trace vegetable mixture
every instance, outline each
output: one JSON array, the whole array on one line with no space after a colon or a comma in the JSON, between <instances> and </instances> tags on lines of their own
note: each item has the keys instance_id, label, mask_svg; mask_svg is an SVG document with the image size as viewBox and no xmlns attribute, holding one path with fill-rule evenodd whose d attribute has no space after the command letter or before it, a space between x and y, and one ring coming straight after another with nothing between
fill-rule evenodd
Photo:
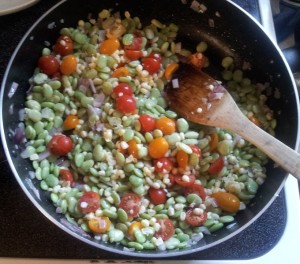
<instances>
[{"instance_id":1,"label":"vegetable mixture","mask_svg":"<svg viewBox=\"0 0 300 264\"><path fill-rule=\"evenodd\" d=\"M164 96L164 87L172 81L172 76L179 66L179 58L200 68L210 65L205 53L208 44L201 42L191 51L183 48L181 43L176 41L178 27L173 23L166 25L153 18L150 25L143 26L138 17L131 17L127 11L122 19L120 14L112 14L110 10L102 10L96 19L80 20L76 28L62 28L59 37L53 46L44 48L33 76L30 81L32 85L26 100L25 115L25 135L27 140L26 149L21 153L22 157L32 160L35 178L39 180L41 189L49 192L57 213L64 214L71 223L75 223L96 240L122 244L126 250L157 249L161 250L185 248L229 224L234 226L234 215L245 208L247 203L254 197L260 184L264 182L266 175L264 166L267 161L266 155L240 137L225 130L193 124L171 111ZM242 110L254 122L272 134L276 124L271 110L265 105L266 99L261 89L244 76L242 71L234 68L233 58L227 57L222 60L224 82Z\"/></svg>"}]
</instances>

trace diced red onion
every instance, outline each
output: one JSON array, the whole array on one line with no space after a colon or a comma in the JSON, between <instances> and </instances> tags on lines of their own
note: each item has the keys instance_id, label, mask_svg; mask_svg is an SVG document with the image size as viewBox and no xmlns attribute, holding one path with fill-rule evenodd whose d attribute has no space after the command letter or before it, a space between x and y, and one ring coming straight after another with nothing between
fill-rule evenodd
<instances>
[{"instance_id":1,"label":"diced red onion","mask_svg":"<svg viewBox=\"0 0 300 264\"><path fill-rule=\"evenodd\" d=\"M19 121L24 121L25 119L26 113L24 108L22 109L20 109L18 114L19 118Z\"/></svg>"},{"instance_id":2,"label":"diced red onion","mask_svg":"<svg viewBox=\"0 0 300 264\"><path fill-rule=\"evenodd\" d=\"M14 137L13 139L15 144L19 144L23 142L25 138L25 134L24 127L17 127L14 132Z\"/></svg>"},{"instance_id":3,"label":"diced red onion","mask_svg":"<svg viewBox=\"0 0 300 264\"><path fill-rule=\"evenodd\" d=\"M224 93L220 92L216 93L217 92L213 92L209 94L209 99L208 97L209 101L218 100L219 100L223 97Z\"/></svg>"},{"instance_id":4,"label":"diced red onion","mask_svg":"<svg viewBox=\"0 0 300 264\"><path fill-rule=\"evenodd\" d=\"M20 157L24 159L29 158L30 157L30 153L27 149L27 147L25 150L21 152Z\"/></svg>"},{"instance_id":5,"label":"diced red onion","mask_svg":"<svg viewBox=\"0 0 300 264\"><path fill-rule=\"evenodd\" d=\"M98 33L99 37L99 41L100 43L103 42L106 38L105 33L106 35L105 30L99 30L99 35Z\"/></svg>"},{"instance_id":6,"label":"diced red onion","mask_svg":"<svg viewBox=\"0 0 300 264\"><path fill-rule=\"evenodd\" d=\"M17 90L19 86L19 84L15 82L13 82L10 87L8 94L8 97L11 98L12 98L15 93Z\"/></svg>"},{"instance_id":7,"label":"diced red onion","mask_svg":"<svg viewBox=\"0 0 300 264\"><path fill-rule=\"evenodd\" d=\"M94 94L96 93L96 88L92 79L88 79L89 83L89 87Z\"/></svg>"},{"instance_id":8,"label":"diced red onion","mask_svg":"<svg viewBox=\"0 0 300 264\"><path fill-rule=\"evenodd\" d=\"M14 112L14 104L12 104L14 103L10 104L9 109L9 111L8 111L11 116Z\"/></svg>"},{"instance_id":9,"label":"diced red onion","mask_svg":"<svg viewBox=\"0 0 300 264\"><path fill-rule=\"evenodd\" d=\"M101 107L103 104L105 99L105 95L102 93L98 93L100 94L96 94L94 95L94 99L93 106L96 107Z\"/></svg>"},{"instance_id":10,"label":"diced red onion","mask_svg":"<svg viewBox=\"0 0 300 264\"><path fill-rule=\"evenodd\" d=\"M45 159L51 155L52 154L48 151L50 150L45 150L45 151L39 154L39 158L38 161L41 161Z\"/></svg>"}]
</instances>

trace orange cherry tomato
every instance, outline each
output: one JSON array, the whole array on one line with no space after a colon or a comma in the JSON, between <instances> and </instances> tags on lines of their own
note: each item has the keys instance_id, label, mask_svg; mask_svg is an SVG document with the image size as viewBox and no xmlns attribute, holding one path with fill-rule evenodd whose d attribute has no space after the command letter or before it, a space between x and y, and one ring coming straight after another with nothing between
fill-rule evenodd
<instances>
[{"instance_id":1,"label":"orange cherry tomato","mask_svg":"<svg viewBox=\"0 0 300 264\"><path fill-rule=\"evenodd\" d=\"M235 213L239 210L240 206L240 201L238 197L233 194L226 192L216 192L211 195L216 201L219 207L223 210L230 213Z\"/></svg>"},{"instance_id":2,"label":"orange cherry tomato","mask_svg":"<svg viewBox=\"0 0 300 264\"><path fill-rule=\"evenodd\" d=\"M96 217L89 220L88 221L88 226L91 231L95 233L106 233L108 230L111 224L111 222L109 218L104 216L99 216L101 217Z\"/></svg>"},{"instance_id":3,"label":"orange cherry tomato","mask_svg":"<svg viewBox=\"0 0 300 264\"><path fill-rule=\"evenodd\" d=\"M209 136L211 136L211 140L209 144L210 146L210 152L214 151L217 147L219 140L219 138L217 132L214 132L214 133Z\"/></svg>"},{"instance_id":4,"label":"orange cherry tomato","mask_svg":"<svg viewBox=\"0 0 300 264\"><path fill-rule=\"evenodd\" d=\"M261 123L258 118L255 117L255 116L252 116L248 117L249 120L256 125L256 126L261 127Z\"/></svg>"},{"instance_id":5,"label":"orange cherry tomato","mask_svg":"<svg viewBox=\"0 0 300 264\"><path fill-rule=\"evenodd\" d=\"M182 150L178 150L177 154L176 155L176 160L178 164L179 167L183 169L187 168L188 162L189 157L187 153Z\"/></svg>"},{"instance_id":6,"label":"orange cherry tomato","mask_svg":"<svg viewBox=\"0 0 300 264\"><path fill-rule=\"evenodd\" d=\"M150 157L154 159L158 159L164 156L168 150L169 148L169 144L166 139L162 137L159 137L154 139L149 143L148 150Z\"/></svg>"},{"instance_id":7,"label":"orange cherry tomato","mask_svg":"<svg viewBox=\"0 0 300 264\"><path fill-rule=\"evenodd\" d=\"M135 158L138 158L138 146L135 140L133 139L127 142L128 144L128 148L127 150L129 155L131 155Z\"/></svg>"},{"instance_id":8,"label":"orange cherry tomato","mask_svg":"<svg viewBox=\"0 0 300 264\"><path fill-rule=\"evenodd\" d=\"M74 115L68 115L65 120L63 126L65 130L69 130L73 129L79 124L79 120L78 116Z\"/></svg>"},{"instance_id":9,"label":"orange cherry tomato","mask_svg":"<svg viewBox=\"0 0 300 264\"><path fill-rule=\"evenodd\" d=\"M131 223L129 227L128 228L127 232L129 236L132 240L136 238L135 237L134 234L136 230L144 228L143 227L143 226L141 222L138 221L136 222Z\"/></svg>"},{"instance_id":10,"label":"orange cherry tomato","mask_svg":"<svg viewBox=\"0 0 300 264\"><path fill-rule=\"evenodd\" d=\"M120 43L118 39L113 37L106 40L105 40L101 43L99 47L99 51L101 54L105 54L110 55L114 53L114 52L120 48Z\"/></svg>"},{"instance_id":11,"label":"orange cherry tomato","mask_svg":"<svg viewBox=\"0 0 300 264\"><path fill-rule=\"evenodd\" d=\"M116 78L130 76L130 72L129 72L128 68L124 67L118 67L120 68L116 68L111 75L111 77Z\"/></svg>"},{"instance_id":12,"label":"orange cherry tomato","mask_svg":"<svg viewBox=\"0 0 300 264\"><path fill-rule=\"evenodd\" d=\"M161 130L165 135L168 135L174 133L176 129L176 126L175 121L167 117L161 117L157 119L156 124L156 128Z\"/></svg>"},{"instance_id":13,"label":"orange cherry tomato","mask_svg":"<svg viewBox=\"0 0 300 264\"><path fill-rule=\"evenodd\" d=\"M206 57L200 52L196 52L198 53L193 54L188 57L188 62L198 68L200 68L200 69L204 67L206 62Z\"/></svg>"},{"instance_id":14,"label":"orange cherry tomato","mask_svg":"<svg viewBox=\"0 0 300 264\"><path fill-rule=\"evenodd\" d=\"M76 71L77 65L77 59L75 55L68 55L62 59L60 66L60 70L62 74L66 75L70 75Z\"/></svg>"},{"instance_id":15,"label":"orange cherry tomato","mask_svg":"<svg viewBox=\"0 0 300 264\"><path fill-rule=\"evenodd\" d=\"M174 72L178 69L179 65L178 63L170 63L172 64L168 64L165 70L165 73L164 74L167 80L170 80Z\"/></svg>"}]
</instances>

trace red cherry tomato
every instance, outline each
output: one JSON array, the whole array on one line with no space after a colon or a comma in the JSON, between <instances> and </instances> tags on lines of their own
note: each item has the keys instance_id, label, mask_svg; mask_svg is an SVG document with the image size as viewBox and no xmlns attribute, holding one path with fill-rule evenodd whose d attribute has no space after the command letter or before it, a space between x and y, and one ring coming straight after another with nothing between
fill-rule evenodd
<instances>
[{"instance_id":1,"label":"red cherry tomato","mask_svg":"<svg viewBox=\"0 0 300 264\"><path fill-rule=\"evenodd\" d=\"M179 185L183 187L189 187L193 185L196 179L195 175L194 174L186 175L177 174L175 177L175 182ZM188 179L186 180L184 180L183 177L186 178Z\"/></svg>"},{"instance_id":2,"label":"red cherry tomato","mask_svg":"<svg viewBox=\"0 0 300 264\"><path fill-rule=\"evenodd\" d=\"M211 164L207 171L207 172L211 174L215 174L220 172L224 166L224 157L221 156Z\"/></svg>"},{"instance_id":3,"label":"red cherry tomato","mask_svg":"<svg viewBox=\"0 0 300 264\"><path fill-rule=\"evenodd\" d=\"M125 46L125 50L135 50L135 51L143 49L142 48L142 37L140 35L136 34L135 34L133 38L132 43L129 45L123 45Z\"/></svg>"},{"instance_id":4,"label":"red cherry tomato","mask_svg":"<svg viewBox=\"0 0 300 264\"><path fill-rule=\"evenodd\" d=\"M171 158L163 157L154 161L154 163L155 171L159 173L168 173L172 170L173 166L173 162L169 159Z\"/></svg>"},{"instance_id":5,"label":"red cherry tomato","mask_svg":"<svg viewBox=\"0 0 300 264\"><path fill-rule=\"evenodd\" d=\"M135 50L125 49L125 55L130 61L134 60L138 60L139 59L143 56L143 52L140 50Z\"/></svg>"},{"instance_id":6,"label":"red cherry tomato","mask_svg":"<svg viewBox=\"0 0 300 264\"><path fill-rule=\"evenodd\" d=\"M134 97L126 95L124 95L122 96L117 98L116 101L116 106L117 110L126 114L134 113L136 109L136 101Z\"/></svg>"},{"instance_id":7,"label":"red cherry tomato","mask_svg":"<svg viewBox=\"0 0 300 264\"><path fill-rule=\"evenodd\" d=\"M148 57L148 58L152 58L155 59L161 63L162 62L162 58L161 54L156 52L152 52Z\"/></svg>"},{"instance_id":8,"label":"red cherry tomato","mask_svg":"<svg viewBox=\"0 0 300 264\"><path fill-rule=\"evenodd\" d=\"M192 150L193 153L197 154L197 155L199 158L200 160L202 157L202 151L198 146L194 145L189 145Z\"/></svg>"},{"instance_id":9,"label":"red cherry tomato","mask_svg":"<svg viewBox=\"0 0 300 264\"><path fill-rule=\"evenodd\" d=\"M59 135L54 135L48 144L48 148L51 153L55 155L61 156L65 156L67 154L72 150L73 144L73 143L70 137L67 136L62 134L57 134Z\"/></svg>"},{"instance_id":10,"label":"red cherry tomato","mask_svg":"<svg viewBox=\"0 0 300 264\"><path fill-rule=\"evenodd\" d=\"M192 193L196 194L201 197L202 200L204 201L206 198L206 194L205 190L203 186L199 184L193 184L192 186L188 187L185 188L184 193L186 197L187 195Z\"/></svg>"},{"instance_id":11,"label":"red cherry tomato","mask_svg":"<svg viewBox=\"0 0 300 264\"><path fill-rule=\"evenodd\" d=\"M151 116L147 114L142 114L141 116L140 114L139 120L141 127L141 132L143 133L150 132L154 130L156 126L155 119Z\"/></svg>"},{"instance_id":12,"label":"red cherry tomato","mask_svg":"<svg viewBox=\"0 0 300 264\"><path fill-rule=\"evenodd\" d=\"M127 215L130 217L137 217L139 213L141 202L141 197L134 193L125 193L122 197L119 206L119 208L121 208L126 211Z\"/></svg>"},{"instance_id":13,"label":"red cherry tomato","mask_svg":"<svg viewBox=\"0 0 300 264\"><path fill-rule=\"evenodd\" d=\"M58 60L52 55L44 55L46 56L41 56L38 61L38 66L42 72L46 74L51 76L59 72L59 68L60 68Z\"/></svg>"},{"instance_id":14,"label":"red cherry tomato","mask_svg":"<svg viewBox=\"0 0 300 264\"><path fill-rule=\"evenodd\" d=\"M196 214L194 210L196 208L190 208L186 213L186 220L185 218L186 223L190 225L191 226L195 227L200 226L204 224L207 218L207 214L204 210L201 214Z\"/></svg>"},{"instance_id":15,"label":"red cherry tomato","mask_svg":"<svg viewBox=\"0 0 300 264\"><path fill-rule=\"evenodd\" d=\"M54 51L59 54L63 56L73 53L73 40L69 37L65 35L61 35L57 40L54 46Z\"/></svg>"},{"instance_id":16,"label":"red cherry tomato","mask_svg":"<svg viewBox=\"0 0 300 264\"><path fill-rule=\"evenodd\" d=\"M170 183L169 181L168 187L170 187L174 186L175 182L176 184L175 179L175 175L171 174L169 174L169 178L168 176Z\"/></svg>"},{"instance_id":17,"label":"red cherry tomato","mask_svg":"<svg viewBox=\"0 0 300 264\"><path fill-rule=\"evenodd\" d=\"M69 185L72 186L74 182L74 178L73 174L70 170L66 169L60 169L59 174L61 179L65 182L69 182Z\"/></svg>"},{"instance_id":18,"label":"red cherry tomato","mask_svg":"<svg viewBox=\"0 0 300 264\"><path fill-rule=\"evenodd\" d=\"M165 241L171 238L174 234L175 230L173 222L169 219L160 219L156 222L158 222L160 226L160 229L155 233L155 237L160 238Z\"/></svg>"},{"instance_id":19,"label":"red cherry tomato","mask_svg":"<svg viewBox=\"0 0 300 264\"><path fill-rule=\"evenodd\" d=\"M161 188L157 189L150 187L148 191L148 192L150 199L150 200L154 205L163 204L165 203L167 199L167 195L165 191L162 189Z\"/></svg>"},{"instance_id":20,"label":"red cherry tomato","mask_svg":"<svg viewBox=\"0 0 300 264\"><path fill-rule=\"evenodd\" d=\"M80 209L83 214L94 212L100 207L100 195L97 193L93 191L87 191L89 192L85 192L80 198L78 202L79 209Z\"/></svg>"},{"instance_id":21,"label":"red cherry tomato","mask_svg":"<svg viewBox=\"0 0 300 264\"><path fill-rule=\"evenodd\" d=\"M114 89L113 91L115 96L117 97L115 98L120 97L124 95L133 96L133 90L131 86L127 83L119 83Z\"/></svg>"},{"instance_id":22,"label":"red cherry tomato","mask_svg":"<svg viewBox=\"0 0 300 264\"><path fill-rule=\"evenodd\" d=\"M151 75L155 74L160 68L161 64L157 59L151 58L150 59L149 57L144 59L142 65L143 63L143 67L145 71L146 69L149 73Z\"/></svg>"}]
</instances>

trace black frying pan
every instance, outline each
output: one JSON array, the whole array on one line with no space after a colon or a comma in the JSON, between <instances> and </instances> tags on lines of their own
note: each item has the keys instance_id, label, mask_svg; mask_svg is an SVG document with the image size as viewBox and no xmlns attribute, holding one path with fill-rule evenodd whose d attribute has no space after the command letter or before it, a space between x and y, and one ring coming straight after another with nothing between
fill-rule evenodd
<instances>
[{"instance_id":1,"label":"black frying pan","mask_svg":"<svg viewBox=\"0 0 300 264\"><path fill-rule=\"evenodd\" d=\"M258 82L270 82L271 87L278 88L281 94L280 99L268 101L278 121L276 137L292 148L296 147L298 132L298 110L297 93L288 67L281 53L267 36L259 25L243 11L234 4L228 1L212 0L199 1L207 7L207 11L203 13L196 12L190 8L190 0L187 5L178 0L155 0L141 1L137 0L119 1L104 0L100 1L90 0L71 0L60 2L40 18L26 34L17 48L8 66L1 89L1 129L3 145L13 172L19 183L27 195L37 208L55 224L68 233L81 240L93 246L116 253L149 258L153 257L162 258L191 253L212 247L234 236L249 225L262 214L273 201L283 186L286 175L284 171L270 163L268 167L268 177L251 203L246 210L239 213L236 217L237 224L231 229L224 228L211 236L207 236L197 244L189 248L182 250L163 252L148 251L138 252L131 252L123 251L123 246L102 243L94 240L87 234L82 232L78 227L68 224L63 216L55 213L55 209L49 201L48 194L39 190L39 184L34 180L30 180L27 171L31 170L31 163L27 160L22 159L13 151L14 145L8 133L18 125L18 109L23 108L29 80L41 51L46 41L53 43L57 37L59 29L63 26L75 26L79 18L86 18L89 13L96 14L104 8L111 8L122 13L129 11L132 15L140 17L144 25L154 18L166 23L173 22L180 27L179 38L186 47L193 47L201 40L208 42L211 65L207 70L217 78L221 58L225 56L233 56L241 67L244 61L251 63L251 70L247 73L252 79ZM13 81L20 85L17 92L10 100L7 95ZM8 109L13 103L15 110L12 115L8 113ZM54 22L56 27L49 27ZM210 26L213 20L214 26Z\"/></svg>"}]
</instances>

